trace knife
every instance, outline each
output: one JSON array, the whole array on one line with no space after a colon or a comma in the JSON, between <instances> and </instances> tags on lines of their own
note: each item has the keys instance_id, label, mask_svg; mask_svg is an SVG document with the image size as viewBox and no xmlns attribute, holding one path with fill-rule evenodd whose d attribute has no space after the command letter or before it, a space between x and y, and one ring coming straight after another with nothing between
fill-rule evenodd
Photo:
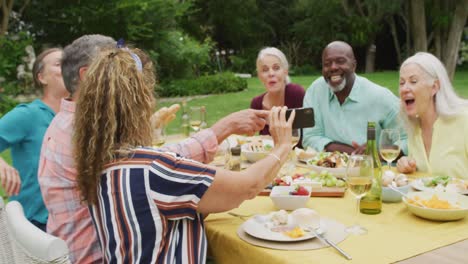
<instances>
[{"instance_id":1,"label":"knife","mask_svg":"<svg viewBox=\"0 0 468 264\"><path fill-rule=\"evenodd\" d=\"M324 243L334 248L342 254L346 259L350 260L353 258L334 243L323 236L323 232L320 228L316 229L312 227L309 228L307 228L307 231L311 231L316 237ZM320 231L317 231L318 230Z\"/></svg>"}]
</instances>

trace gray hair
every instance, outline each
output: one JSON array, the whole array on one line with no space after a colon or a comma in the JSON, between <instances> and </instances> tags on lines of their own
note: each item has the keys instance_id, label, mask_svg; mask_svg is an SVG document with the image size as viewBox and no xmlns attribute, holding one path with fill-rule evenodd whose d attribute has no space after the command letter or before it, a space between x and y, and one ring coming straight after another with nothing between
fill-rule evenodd
<instances>
[{"instance_id":1,"label":"gray hair","mask_svg":"<svg viewBox=\"0 0 468 264\"><path fill-rule=\"evenodd\" d=\"M289 64L286 57L284 53L278 49L274 47L266 47L261 50L258 55L256 62L257 69L257 71L260 65L260 63L263 58L268 55L274 56L278 58L282 67L287 70L289 69ZM291 81L289 75L287 75L285 80L288 85Z\"/></svg>"},{"instance_id":2,"label":"gray hair","mask_svg":"<svg viewBox=\"0 0 468 264\"><path fill-rule=\"evenodd\" d=\"M103 35L95 34L93 35L84 35L75 40L64 49L61 66L64 83L67 90L72 96L76 90L77 90L80 76L79 75L79 69L90 64L100 49L108 47L115 47L116 42L113 38Z\"/></svg>"},{"instance_id":3,"label":"gray hair","mask_svg":"<svg viewBox=\"0 0 468 264\"><path fill-rule=\"evenodd\" d=\"M468 101L458 96L455 91L450 81L449 77L445 68L441 61L438 58L431 54L426 52L419 52L414 55L406 59L401 66L400 71L405 65L414 64L416 65L427 74L428 79L426 81L432 83L437 79L439 82L439 89L435 96L435 109L438 115L442 117L451 117L460 113L463 109L463 108L468 106ZM404 111L400 111L402 120L408 124L410 129L415 129L416 121L408 118Z\"/></svg>"}]
</instances>

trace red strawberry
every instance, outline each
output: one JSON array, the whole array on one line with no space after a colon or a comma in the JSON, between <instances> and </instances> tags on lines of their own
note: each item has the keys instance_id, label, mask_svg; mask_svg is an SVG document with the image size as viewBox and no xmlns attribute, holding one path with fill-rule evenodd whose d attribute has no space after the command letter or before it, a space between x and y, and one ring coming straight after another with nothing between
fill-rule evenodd
<instances>
[{"instance_id":1,"label":"red strawberry","mask_svg":"<svg viewBox=\"0 0 468 264\"><path fill-rule=\"evenodd\" d=\"M299 186L296 191L296 194L294 195L302 195L306 196L309 195L309 191L303 186Z\"/></svg>"},{"instance_id":2,"label":"red strawberry","mask_svg":"<svg viewBox=\"0 0 468 264\"><path fill-rule=\"evenodd\" d=\"M294 180L302 177L304 175L297 173L296 174L292 176L293 181Z\"/></svg>"}]
</instances>

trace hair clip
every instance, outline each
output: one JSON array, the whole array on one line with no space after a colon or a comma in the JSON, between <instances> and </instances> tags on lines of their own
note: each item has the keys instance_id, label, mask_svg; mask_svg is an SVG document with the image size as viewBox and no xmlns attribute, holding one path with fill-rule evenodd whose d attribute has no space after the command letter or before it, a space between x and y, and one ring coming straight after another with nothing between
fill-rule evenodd
<instances>
[{"instance_id":1,"label":"hair clip","mask_svg":"<svg viewBox=\"0 0 468 264\"><path fill-rule=\"evenodd\" d=\"M142 63L138 55L137 55L129 50L128 47L125 46L125 42L123 38L120 38L117 42L116 47L128 51L135 62L137 70L141 72L142 72L143 68Z\"/></svg>"},{"instance_id":2,"label":"hair clip","mask_svg":"<svg viewBox=\"0 0 468 264\"><path fill-rule=\"evenodd\" d=\"M116 48L125 48L125 42L123 38L121 38L117 41Z\"/></svg>"}]
</instances>

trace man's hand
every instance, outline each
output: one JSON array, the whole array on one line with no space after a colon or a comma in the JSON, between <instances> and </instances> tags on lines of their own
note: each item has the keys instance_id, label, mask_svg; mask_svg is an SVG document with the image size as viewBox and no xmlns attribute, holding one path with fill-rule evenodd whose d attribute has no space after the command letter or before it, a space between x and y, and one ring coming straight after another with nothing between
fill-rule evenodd
<instances>
[{"instance_id":1,"label":"man's hand","mask_svg":"<svg viewBox=\"0 0 468 264\"><path fill-rule=\"evenodd\" d=\"M178 104L174 104L169 107L163 107L154 113L151 118L151 125L153 129L159 128L163 126L167 126L170 122L176 118L176 114L179 109L180 109L180 105Z\"/></svg>"},{"instance_id":2,"label":"man's hand","mask_svg":"<svg viewBox=\"0 0 468 264\"><path fill-rule=\"evenodd\" d=\"M1 185L6 192L8 196L17 195L18 195L21 185L21 179L20 179L18 171L5 162L4 160L0 158L0 181Z\"/></svg>"},{"instance_id":3,"label":"man's hand","mask_svg":"<svg viewBox=\"0 0 468 264\"><path fill-rule=\"evenodd\" d=\"M367 143L365 143L361 145L354 141L352 143L353 148L354 146L354 152L353 150L352 154L364 154L367 146Z\"/></svg>"},{"instance_id":4,"label":"man's hand","mask_svg":"<svg viewBox=\"0 0 468 264\"><path fill-rule=\"evenodd\" d=\"M401 157L397 162L397 170L402 173L412 173L416 171L416 162L414 159L404 156L405 157Z\"/></svg>"},{"instance_id":5,"label":"man's hand","mask_svg":"<svg viewBox=\"0 0 468 264\"><path fill-rule=\"evenodd\" d=\"M216 123L211 127L213 131L217 136L218 142L222 142L225 138L232 134L245 134L250 136L263 129L266 124L266 120L269 115L269 111L263 110L246 109L241 111L235 112L223 118Z\"/></svg>"}]
</instances>

